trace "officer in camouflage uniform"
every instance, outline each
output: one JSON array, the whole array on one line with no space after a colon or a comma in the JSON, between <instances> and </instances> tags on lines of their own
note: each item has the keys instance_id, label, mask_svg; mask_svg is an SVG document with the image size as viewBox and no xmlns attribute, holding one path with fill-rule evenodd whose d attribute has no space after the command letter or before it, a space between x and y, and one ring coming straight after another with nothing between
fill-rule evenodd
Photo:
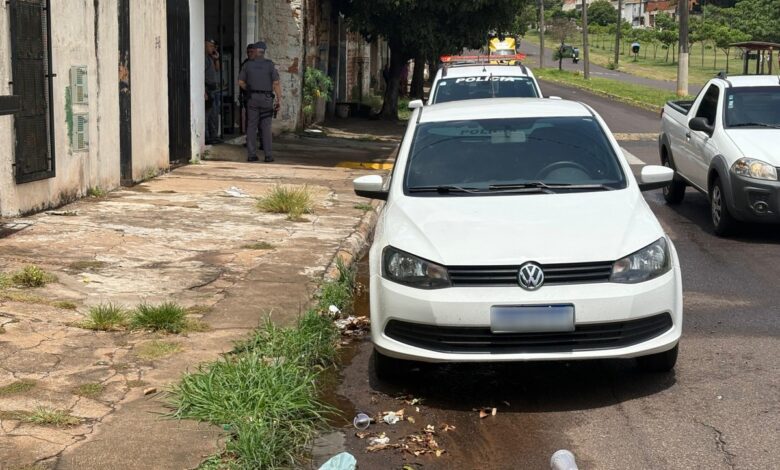
<instances>
[{"instance_id":1,"label":"officer in camouflage uniform","mask_svg":"<svg viewBox=\"0 0 780 470\"><path fill-rule=\"evenodd\" d=\"M247 111L247 143L248 161L253 162L259 161L257 154L257 142L258 122L261 131L266 163L274 161L272 154L272 135L271 130L272 118L281 105L281 87L279 74L273 62L265 58L266 44L259 41L256 45L256 54L254 59L247 62L241 71L239 78L239 86L248 94Z\"/></svg>"}]
</instances>

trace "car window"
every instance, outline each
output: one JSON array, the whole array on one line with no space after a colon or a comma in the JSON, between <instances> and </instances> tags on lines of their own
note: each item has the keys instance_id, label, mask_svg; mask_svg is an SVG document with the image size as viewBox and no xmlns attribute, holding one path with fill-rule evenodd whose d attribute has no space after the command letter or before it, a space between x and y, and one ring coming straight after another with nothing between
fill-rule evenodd
<instances>
[{"instance_id":1,"label":"car window","mask_svg":"<svg viewBox=\"0 0 780 470\"><path fill-rule=\"evenodd\" d=\"M416 130L406 168L405 189L425 187L454 186L470 188L481 194L498 185L520 185L532 183L563 185L603 185L613 189L625 188L626 181L617 157L599 123L593 117L556 117L552 118L522 118L452 121L420 124Z\"/></svg>"},{"instance_id":2,"label":"car window","mask_svg":"<svg viewBox=\"0 0 780 470\"><path fill-rule=\"evenodd\" d=\"M707 119L709 125L714 125L717 112L717 105L720 92L719 88L715 85L711 85L702 99L695 117L703 117Z\"/></svg>"},{"instance_id":3,"label":"car window","mask_svg":"<svg viewBox=\"0 0 780 470\"><path fill-rule=\"evenodd\" d=\"M751 127L780 126L780 86L770 86L768 87L750 87L728 88L725 103L725 127Z\"/></svg>"},{"instance_id":4,"label":"car window","mask_svg":"<svg viewBox=\"0 0 780 470\"><path fill-rule=\"evenodd\" d=\"M537 91L533 81L530 77L522 77L498 76L486 77L464 77L441 79L438 83L436 88L433 102L438 103L474 99L479 99L497 97L538 97Z\"/></svg>"}]
</instances>

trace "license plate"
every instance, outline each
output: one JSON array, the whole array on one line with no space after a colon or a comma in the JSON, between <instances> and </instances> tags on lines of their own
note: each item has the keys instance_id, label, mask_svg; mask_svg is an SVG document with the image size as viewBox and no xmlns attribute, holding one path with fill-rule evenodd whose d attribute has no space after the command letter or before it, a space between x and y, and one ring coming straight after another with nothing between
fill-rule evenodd
<instances>
[{"instance_id":1,"label":"license plate","mask_svg":"<svg viewBox=\"0 0 780 470\"><path fill-rule=\"evenodd\" d=\"M573 305L540 305L536 306L491 306L491 332L499 333L571 332L575 330Z\"/></svg>"}]
</instances>

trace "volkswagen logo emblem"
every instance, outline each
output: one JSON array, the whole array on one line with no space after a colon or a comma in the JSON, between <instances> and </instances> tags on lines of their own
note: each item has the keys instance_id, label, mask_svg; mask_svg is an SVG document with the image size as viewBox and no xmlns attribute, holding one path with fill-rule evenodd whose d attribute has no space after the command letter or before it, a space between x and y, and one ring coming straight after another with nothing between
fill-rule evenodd
<instances>
[{"instance_id":1,"label":"volkswagen logo emblem","mask_svg":"<svg viewBox=\"0 0 780 470\"><path fill-rule=\"evenodd\" d=\"M523 288L530 291L536 290L542 286L544 282L544 274L540 265L530 262L524 264L519 268L518 275L518 284Z\"/></svg>"}]
</instances>

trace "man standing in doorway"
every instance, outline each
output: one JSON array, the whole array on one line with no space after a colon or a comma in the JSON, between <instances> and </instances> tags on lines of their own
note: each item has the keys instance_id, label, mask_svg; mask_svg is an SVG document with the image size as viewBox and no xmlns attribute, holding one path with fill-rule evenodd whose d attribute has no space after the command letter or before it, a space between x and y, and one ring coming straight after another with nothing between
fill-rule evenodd
<instances>
[{"instance_id":1,"label":"man standing in doorway","mask_svg":"<svg viewBox=\"0 0 780 470\"><path fill-rule=\"evenodd\" d=\"M218 84L219 80L218 67L219 54L216 49L216 42L208 39L205 43L205 62L206 114L206 144L209 145L219 143L218 120L218 115L219 111L217 102Z\"/></svg>"},{"instance_id":2,"label":"man standing in doorway","mask_svg":"<svg viewBox=\"0 0 780 470\"><path fill-rule=\"evenodd\" d=\"M265 156L264 161L269 162L275 161L272 155L272 118L281 106L281 86L279 74L273 62L265 58L266 45L263 41L256 43L255 58L247 62L239 74L239 86L248 94L247 113L247 149L249 162L257 162L257 142L258 123L262 135L263 147Z\"/></svg>"}]
</instances>

